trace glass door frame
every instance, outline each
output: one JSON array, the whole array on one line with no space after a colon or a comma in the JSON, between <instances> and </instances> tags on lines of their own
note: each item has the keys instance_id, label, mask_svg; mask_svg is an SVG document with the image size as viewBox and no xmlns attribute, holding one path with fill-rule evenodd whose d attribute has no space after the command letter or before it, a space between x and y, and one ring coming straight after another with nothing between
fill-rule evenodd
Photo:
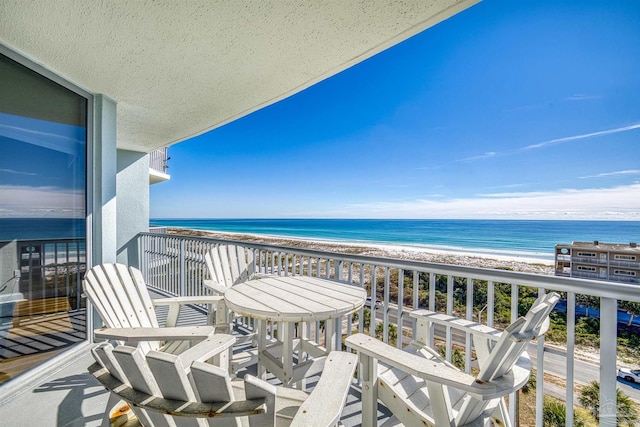
<instances>
[{"instance_id":1,"label":"glass door frame","mask_svg":"<svg viewBox=\"0 0 640 427\"><path fill-rule=\"evenodd\" d=\"M92 235L93 223L93 190L95 186L95 179L93 163L94 153L94 94L72 83L40 64L28 58L0 43L0 53L12 60L51 81L86 99L86 128L85 191L85 250L86 270L93 265L93 240ZM46 376L60 366L76 358L78 353L86 349L92 340L94 325L94 309L87 300L86 309L86 337L84 341L78 344L25 372L14 379L0 385L0 403L23 389L30 388L39 377Z\"/></svg>"}]
</instances>

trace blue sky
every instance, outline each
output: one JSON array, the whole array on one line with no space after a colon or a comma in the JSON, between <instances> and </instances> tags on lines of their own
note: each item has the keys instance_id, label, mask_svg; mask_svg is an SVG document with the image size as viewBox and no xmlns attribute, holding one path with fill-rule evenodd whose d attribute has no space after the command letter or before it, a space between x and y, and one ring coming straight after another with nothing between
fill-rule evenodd
<instances>
[{"instance_id":1,"label":"blue sky","mask_svg":"<svg viewBox=\"0 0 640 427\"><path fill-rule=\"evenodd\" d=\"M85 218L85 172L86 129L82 127L0 113L0 218L8 217L31 218Z\"/></svg>"},{"instance_id":2,"label":"blue sky","mask_svg":"<svg viewBox=\"0 0 640 427\"><path fill-rule=\"evenodd\" d=\"M484 218L507 219L640 219L640 1L485 1L406 41L304 91L225 126L169 148L171 181L151 186L151 217L156 218Z\"/></svg>"}]
</instances>

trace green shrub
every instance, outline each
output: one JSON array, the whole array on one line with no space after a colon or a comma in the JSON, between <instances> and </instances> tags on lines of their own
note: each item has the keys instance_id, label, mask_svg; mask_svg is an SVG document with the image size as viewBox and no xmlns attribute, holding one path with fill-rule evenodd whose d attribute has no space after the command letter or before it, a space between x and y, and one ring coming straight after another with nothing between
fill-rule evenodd
<instances>
[{"instance_id":1,"label":"green shrub","mask_svg":"<svg viewBox=\"0 0 640 427\"><path fill-rule=\"evenodd\" d=\"M543 426L548 427L566 426L566 403L560 400L549 396L545 396L543 406ZM580 413L574 413L574 427L583 427L586 425L586 421Z\"/></svg>"}]
</instances>

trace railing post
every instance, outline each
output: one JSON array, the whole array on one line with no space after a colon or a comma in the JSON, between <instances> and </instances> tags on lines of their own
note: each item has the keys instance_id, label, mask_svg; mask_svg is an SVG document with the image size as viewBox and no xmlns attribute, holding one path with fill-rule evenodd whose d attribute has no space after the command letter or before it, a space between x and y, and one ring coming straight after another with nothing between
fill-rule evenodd
<instances>
[{"instance_id":1,"label":"railing post","mask_svg":"<svg viewBox=\"0 0 640 427\"><path fill-rule=\"evenodd\" d=\"M186 276L185 241L184 239L180 239L179 244L179 255L178 253L179 261L179 296L186 296Z\"/></svg>"},{"instance_id":2,"label":"railing post","mask_svg":"<svg viewBox=\"0 0 640 427\"><path fill-rule=\"evenodd\" d=\"M536 415L536 427L543 427L544 387L544 335L538 337L536 347ZM538 296L545 295L545 289L539 288ZM567 407L569 406L569 402L567 402ZM571 426L574 424L566 424Z\"/></svg>"},{"instance_id":3,"label":"railing post","mask_svg":"<svg viewBox=\"0 0 640 427\"><path fill-rule=\"evenodd\" d=\"M383 342L388 343L389 329L389 307L390 275L390 271L389 267L385 267L384 285L383 302Z\"/></svg>"},{"instance_id":4,"label":"railing post","mask_svg":"<svg viewBox=\"0 0 640 427\"><path fill-rule=\"evenodd\" d=\"M473 319L473 309L474 279L471 277L467 277L466 298L466 319L472 321ZM472 353L472 338L470 333L466 333L465 342L465 373L471 373Z\"/></svg>"},{"instance_id":5,"label":"railing post","mask_svg":"<svg viewBox=\"0 0 640 427\"><path fill-rule=\"evenodd\" d=\"M345 281L343 280L344 268L344 260L334 260L335 266L335 275L336 275L335 279L338 281Z\"/></svg>"},{"instance_id":6,"label":"railing post","mask_svg":"<svg viewBox=\"0 0 640 427\"><path fill-rule=\"evenodd\" d=\"M376 327L376 295L377 291L376 280L377 280L376 275L376 265L371 265L372 272L371 273L371 295L370 314L371 312L370 321L370 336L375 337L376 335L375 331Z\"/></svg>"},{"instance_id":7,"label":"railing post","mask_svg":"<svg viewBox=\"0 0 640 427\"><path fill-rule=\"evenodd\" d=\"M446 314L450 316L454 315L453 314L454 302L454 285L455 281L454 276L448 274L447 279L447 292L446 296L447 300L446 305ZM452 358L452 347L453 343L451 327L447 326L445 333L445 340L446 346L445 357L448 362L451 362Z\"/></svg>"},{"instance_id":8,"label":"railing post","mask_svg":"<svg viewBox=\"0 0 640 427\"><path fill-rule=\"evenodd\" d=\"M617 300L612 298L606 298L602 297L600 301L600 407L600 427L615 427L617 424L616 373L617 317Z\"/></svg>"},{"instance_id":9,"label":"railing post","mask_svg":"<svg viewBox=\"0 0 640 427\"><path fill-rule=\"evenodd\" d=\"M419 275L418 271L413 270L413 309L419 309ZM417 333L417 319L412 317L412 337L415 337Z\"/></svg>"},{"instance_id":10,"label":"railing post","mask_svg":"<svg viewBox=\"0 0 640 427\"><path fill-rule=\"evenodd\" d=\"M574 419L574 364L575 342L575 308L576 300L574 292L567 292L567 313L566 311L567 337L566 364L566 408L567 406L566 419L567 425L572 426Z\"/></svg>"},{"instance_id":11,"label":"railing post","mask_svg":"<svg viewBox=\"0 0 640 427\"><path fill-rule=\"evenodd\" d=\"M519 427L519 396L517 392L509 394L509 416L511 420L514 427ZM517 284L511 284L511 324L517 320L518 316L519 289Z\"/></svg>"}]
</instances>

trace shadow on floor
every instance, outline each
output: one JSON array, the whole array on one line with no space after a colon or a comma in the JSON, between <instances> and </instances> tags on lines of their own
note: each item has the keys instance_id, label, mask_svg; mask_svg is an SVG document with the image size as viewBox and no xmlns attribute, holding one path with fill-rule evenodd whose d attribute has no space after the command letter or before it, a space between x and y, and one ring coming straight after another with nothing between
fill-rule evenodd
<instances>
[{"instance_id":1,"label":"shadow on floor","mask_svg":"<svg viewBox=\"0 0 640 427\"><path fill-rule=\"evenodd\" d=\"M96 380L88 374L77 374L65 377L59 378L41 385L32 391L35 393L54 393L67 392L62 399L58 398L59 404L57 410L57 426L85 426L89 424L98 425L102 419L103 413L99 409L101 405L87 404L87 400L96 399L107 401L108 393ZM83 408L90 408L95 411L100 411L92 414L83 414ZM47 401L46 396L42 400Z\"/></svg>"}]
</instances>

